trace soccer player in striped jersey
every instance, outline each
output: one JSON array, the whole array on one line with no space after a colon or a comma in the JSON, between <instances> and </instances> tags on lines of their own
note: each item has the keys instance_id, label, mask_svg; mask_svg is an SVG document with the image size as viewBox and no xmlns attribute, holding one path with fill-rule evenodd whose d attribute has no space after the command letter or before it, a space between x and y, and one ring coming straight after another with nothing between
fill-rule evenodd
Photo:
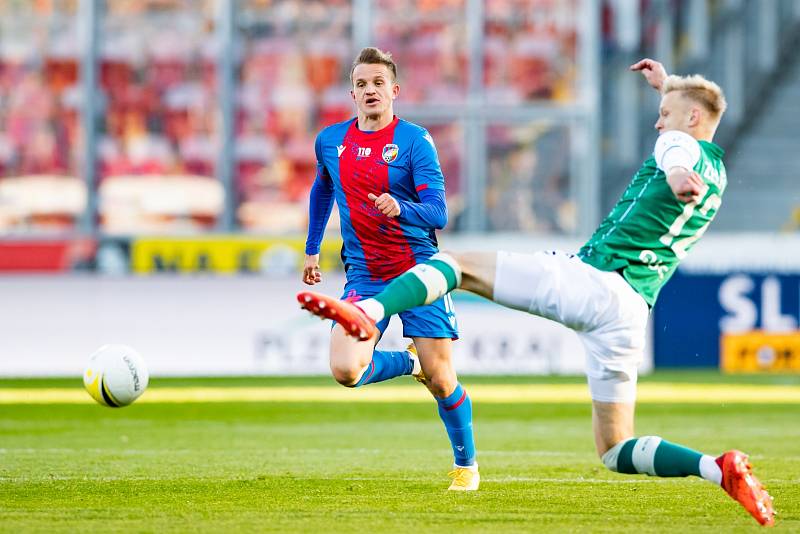
<instances>
[{"instance_id":1,"label":"soccer player in striped jersey","mask_svg":"<svg viewBox=\"0 0 800 534\"><path fill-rule=\"evenodd\" d=\"M652 154L638 171L620 200L577 254L539 252L534 254L492 253L439 253L395 279L384 291L355 305L312 293L299 295L299 300L323 304L358 327L350 330L351 336L371 331L371 325L384 317L430 301L458 287L481 295L505 306L558 321L578 332L587 353L587 376L593 404L593 427L597 452L607 468L620 473L669 477L694 475L718 484L762 525L774 525L773 500L753 474L746 455L733 449L715 458L655 436L634 437L634 423L637 371L643 353L648 316L659 292L681 261L705 232L719 208L727 182L722 149L711 141L727 105L719 86L699 76L668 76L660 62L644 59L633 65L662 96L656 128L660 132Z\"/></svg>"},{"instance_id":2,"label":"soccer player in striped jersey","mask_svg":"<svg viewBox=\"0 0 800 534\"><path fill-rule=\"evenodd\" d=\"M445 197L445 183L432 137L424 128L398 118L393 114L393 101L399 94L396 65L388 53L369 47L361 51L351 68L352 97L357 109L355 118L324 128L316 139L317 176L311 190L309 227L303 281L310 285L320 282L319 259L320 243L335 200L339 209L343 242L342 257L347 275L343 298L355 301L373 296L399 275L438 252L435 230L445 227L448 218ZM471 399L459 383L451 360L451 342L459 337L451 296L443 294L422 306L399 312L404 335L414 341L406 351L382 351L375 348L389 321L388 315L359 340L349 337L339 318L334 317L330 348L330 363L334 378L344 386L355 387L410 374L425 385L435 398L454 453L450 490L471 491L479 489L479 476L473 435Z\"/></svg>"}]
</instances>

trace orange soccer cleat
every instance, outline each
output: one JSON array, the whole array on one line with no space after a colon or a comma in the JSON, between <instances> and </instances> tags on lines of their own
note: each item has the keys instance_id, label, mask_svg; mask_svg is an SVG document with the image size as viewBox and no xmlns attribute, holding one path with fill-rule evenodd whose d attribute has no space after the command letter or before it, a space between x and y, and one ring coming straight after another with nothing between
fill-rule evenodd
<instances>
[{"instance_id":1,"label":"orange soccer cleat","mask_svg":"<svg viewBox=\"0 0 800 534\"><path fill-rule=\"evenodd\" d=\"M767 492L761 483L753 474L747 455L737 450L731 450L717 458L717 462L720 466L722 471L722 487L733 499L737 501L763 526L773 526L775 512L772 498Z\"/></svg>"},{"instance_id":2,"label":"orange soccer cleat","mask_svg":"<svg viewBox=\"0 0 800 534\"><path fill-rule=\"evenodd\" d=\"M333 320L342 326L347 334L362 341L370 340L376 336L378 330L373 321L359 308L348 300L340 300L318 293L310 291L302 291L297 294L297 299L302 308L319 317Z\"/></svg>"}]
</instances>

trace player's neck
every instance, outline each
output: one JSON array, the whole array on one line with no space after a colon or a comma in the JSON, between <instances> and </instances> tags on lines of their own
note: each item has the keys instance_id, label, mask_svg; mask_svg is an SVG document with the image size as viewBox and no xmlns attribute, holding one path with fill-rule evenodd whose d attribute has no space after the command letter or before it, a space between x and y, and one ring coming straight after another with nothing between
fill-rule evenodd
<instances>
[{"instance_id":1,"label":"player's neck","mask_svg":"<svg viewBox=\"0 0 800 534\"><path fill-rule=\"evenodd\" d=\"M715 133L715 129L701 128L696 128L688 132L690 135L699 141L713 142L713 138Z\"/></svg>"},{"instance_id":2,"label":"player's neck","mask_svg":"<svg viewBox=\"0 0 800 534\"><path fill-rule=\"evenodd\" d=\"M711 130L713 131L708 131L703 133L699 139L710 143L713 143L713 139L715 132L715 131Z\"/></svg>"},{"instance_id":3,"label":"player's neck","mask_svg":"<svg viewBox=\"0 0 800 534\"><path fill-rule=\"evenodd\" d=\"M394 120L394 115L392 110L387 110L387 112L380 115L376 115L372 116L359 114L358 119L358 128L362 131L377 131L382 129L389 125Z\"/></svg>"}]
</instances>

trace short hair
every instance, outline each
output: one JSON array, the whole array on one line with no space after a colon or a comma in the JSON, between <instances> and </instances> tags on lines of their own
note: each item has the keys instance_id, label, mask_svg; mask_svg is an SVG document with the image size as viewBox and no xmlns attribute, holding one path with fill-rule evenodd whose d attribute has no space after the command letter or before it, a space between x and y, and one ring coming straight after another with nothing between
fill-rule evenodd
<instances>
[{"instance_id":1,"label":"short hair","mask_svg":"<svg viewBox=\"0 0 800 534\"><path fill-rule=\"evenodd\" d=\"M392 57L391 53L384 51L374 47L367 47L362 49L352 64L350 72L350 79L353 84L353 73L356 67L361 64L382 64L386 66L392 74L393 81L397 81L397 67Z\"/></svg>"},{"instance_id":2,"label":"short hair","mask_svg":"<svg viewBox=\"0 0 800 534\"><path fill-rule=\"evenodd\" d=\"M673 91L680 91L682 95L699 104L708 111L713 120L719 122L727 107L727 103L722 90L717 84L699 75L684 76L670 75L665 80L662 86L662 96Z\"/></svg>"}]
</instances>

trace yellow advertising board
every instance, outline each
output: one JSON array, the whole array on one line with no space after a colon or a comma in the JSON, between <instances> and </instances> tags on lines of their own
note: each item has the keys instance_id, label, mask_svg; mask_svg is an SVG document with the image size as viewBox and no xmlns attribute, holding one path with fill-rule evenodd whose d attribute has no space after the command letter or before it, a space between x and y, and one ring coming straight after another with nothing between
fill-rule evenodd
<instances>
[{"instance_id":1,"label":"yellow advertising board","mask_svg":"<svg viewBox=\"0 0 800 534\"><path fill-rule=\"evenodd\" d=\"M800 331L785 333L772 333L760 331L753 331L744 333L726 334L721 335L720 358L720 366L723 372L732 373L773 372L800 372Z\"/></svg>"},{"instance_id":2,"label":"yellow advertising board","mask_svg":"<svg viewBox=\"0 0 800 534\"><path fill-rule=\"evenodd\" d=\"M144 275L166 272L193 273L205 272L222 274L255 273L290 274L302 272L305 253L305 241L301 238L264 238L241 236L200 236L181 238L136 238L131 244L130 259L132 272ZM324 240L320 254L320 266L323 273L342 269L340 257L341 244L339 240Z\"/></svg>"}]
</instances>

